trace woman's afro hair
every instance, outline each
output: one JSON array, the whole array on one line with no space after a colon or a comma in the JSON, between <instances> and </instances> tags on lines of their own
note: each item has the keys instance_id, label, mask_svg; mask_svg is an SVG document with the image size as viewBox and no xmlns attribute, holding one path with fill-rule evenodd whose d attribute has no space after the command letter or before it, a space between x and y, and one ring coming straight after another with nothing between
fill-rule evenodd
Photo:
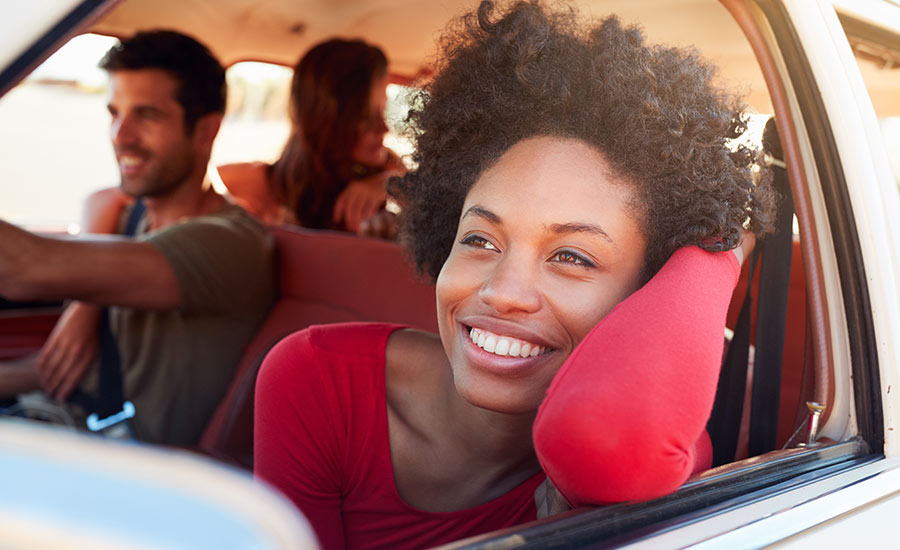
<instances>
[{"instance_id":1,"label":"woman's afro hair","mask_svg":"<svg viewBox=\"0 0 900 550\"><path fill-rule=\"evenodd\" d=\"M713 252L737 247L744 229L760 235L769 230L775 198L759 151L731 141L745 133L747 120L742 101L712 84L715 68L700 60L696 51L645 44L643 33L638 27L625 28L612 16L589 28L580 25L573 10L551 11L535 0L521 0L496 17L493 2L483 1L477 10L452 23L440 41L441 53L435 78L417 95L407 122L416 147L412 160L417 168L390 182L389 189L401 206L401 236L420 272L436 278L452 247L465 197L481 173L515 144L527 138L540 135L580 139L600 151L625 182L632 186L636 218L647 239L644 276L650 278L679 246L696 245Z\"/></svg>"}]
</instances>

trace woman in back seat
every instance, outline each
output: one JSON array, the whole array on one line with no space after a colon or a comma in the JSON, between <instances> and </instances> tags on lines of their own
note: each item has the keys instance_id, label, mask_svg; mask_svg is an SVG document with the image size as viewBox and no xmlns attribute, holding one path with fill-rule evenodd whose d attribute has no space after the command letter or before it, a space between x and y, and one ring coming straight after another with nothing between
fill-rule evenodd
<instances>
[{"instance_id":1,"label":"woman in back seat","mask_svg":"<svg viewBox=\"0 0 900 550\"><path fill-rule=\"evenodd\" d=\"M402 175L405 169L397 156L382 144L387 128L384 120L387 59L379 48L359 40L331 39L315 46L301 58L294 70L291 92L291 133L280 158L272 164L258 162L226 165L218 168L219 175L237 203L264 221L271 224L292 223L312 228L358 231L362 222L377 213L386 201L386 180L393 175Z\"/></svg>"},{"instance_id":2,"label":"woman in back seat","mask_svg":"<svg viewBox=\"0 0 900 550\"><path fill-rule=\"evenodd\" d=\"M584 29L571 13L551 13L535 1L517 3L497 17L489 1L460 21L441 41L446 57L412 117L417 132L416 167L392 188L403 206L403 236L420 270L436 278L439 336L379 323L314 327L290 336L272 350L260 370L256 394L255 465L257 475L281 489L308 516L324 548L421 548L536 519L535 490L554 484L568 503L575 506L654 498L672 491L710 463L710 444L704 430L716 389L726 311L748 241L741 231L766 232L773 200L766 177L755 183L752 171L761 153L728 141L747 129L740 102L709 82L714 71L690 51L644 45L640 29L623 29L614 17Z\"/></svg>"}]
</instances>

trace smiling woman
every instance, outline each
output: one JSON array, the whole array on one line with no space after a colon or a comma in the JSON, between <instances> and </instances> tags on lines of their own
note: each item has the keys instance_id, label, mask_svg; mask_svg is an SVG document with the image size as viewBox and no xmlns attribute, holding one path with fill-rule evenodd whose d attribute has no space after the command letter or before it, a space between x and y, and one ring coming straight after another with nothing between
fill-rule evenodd
<instances>
[{"instance_id":1,"label":"smiling woman","mask_svg":"<svg viewBox=\"0 0 900 550\"><path fill-rule=\"evenodd\" d=\"M318 327L293 335L274 348L263 365L257 387L255 458L256 474L282 489L310 519L325 548L419 548L535 519L535 490L549 478L569 503L578 506L657 497L678 488L690 474L710 466L710 444L704 428L711 409L722 350L725 316L743 252L752 240L741 231L766 232L773 200L766 174L754 171L760 152L730 142L747 129L740 102L710 84L712 69L688 51L644 45L640 29L622 27L614 17L584 29L572 13L552 13L539 3L526 0L495 16L491 1L458 22L442 40L446 59L411 115L416 135L415 170L393 183L393 192L402 207L403 236L420 270L436 278L439 336L383 324Z\"/></svg>"}]
</instances>

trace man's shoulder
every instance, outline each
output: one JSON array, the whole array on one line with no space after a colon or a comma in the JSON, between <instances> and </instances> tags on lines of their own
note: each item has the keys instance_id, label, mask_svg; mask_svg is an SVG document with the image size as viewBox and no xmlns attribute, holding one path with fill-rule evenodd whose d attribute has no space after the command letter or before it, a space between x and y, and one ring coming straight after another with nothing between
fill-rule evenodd
<instances>
[{"instance_id":1,"label":"man's shoulder","mask_svg":"<svg viewBox=\"0 0 900 550\"><path fill-rule=\"evenodd\" d=\"M238 311L250 301L255 303L254 309L266 309L270 306L274 282L273 269L274 239L265 227L237 206L229 205L212 214L188 218L179 223L146 236L145 240L159 250L166 258L172 268L179 283L184 309L202 311Z\"/></svg>"},{"instance_id":2,"label":"man's shoulder","mask_svg":"<svg viewBox=\"0 0 900 550\"><path fill-rule=\"evenodd\" d=\"M229 241L239 239L251 244L256 243L270 247L273 239L267 228L251 215L239 206L229 203L218 211L205 215L186 218L180 223L147 235L148 240L157 242L161 239L182 238L190 240L197 239L199 244L207 245L220 243L222 239ZM208 243L203 241L212 241Z\"/></svg>"},{"instance_id":3,"label":"man's shoulder","mask_svg":"<svg viewBox=\"0 0 900 550\"><path fill-rule=\"evenodd\" d=\"M209 214L193 217L186 219L185 223L224 223L233 224L250 229L267 232L262 223L240 206L232 203L228 203L215 212Z\"/></svg>"}]
</instances>

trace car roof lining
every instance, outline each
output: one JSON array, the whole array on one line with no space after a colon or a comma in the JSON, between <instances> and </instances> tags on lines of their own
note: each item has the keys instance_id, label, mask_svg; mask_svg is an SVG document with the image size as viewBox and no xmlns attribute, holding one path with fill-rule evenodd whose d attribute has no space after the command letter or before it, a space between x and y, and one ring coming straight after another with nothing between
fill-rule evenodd
<instances>
[{"instance_id":1,"label":"car roof lining","mask_svg":"<svg viewBox=\"0 0 900 550\"><path fill-rule=\"evenodd\" d=\"M291 66L313 44L333 36L360 37L383 48L390 62L389 72L398 80L409 82L422 75L428 76L432 70L438 34L450 20L476 5L475 0L443 0L439 2L421 2L417 0L344 0L337 3L311 0L122 0L108 15L84 30L111 36L128 36L139 29L169 28L191 34L208 45L226 66L242 61L263 61ZM596 18L615 13L627 24L638 22L644 29L650 42L695 47L720 67L720 77L723 84L747 94L749 103L757 112L771 113L771 106L752 51L744 41L734 39L737 30L726 10L714 0L679 5L668 0L572 0L583 16Z\"/></svg>"}]
</instances>

